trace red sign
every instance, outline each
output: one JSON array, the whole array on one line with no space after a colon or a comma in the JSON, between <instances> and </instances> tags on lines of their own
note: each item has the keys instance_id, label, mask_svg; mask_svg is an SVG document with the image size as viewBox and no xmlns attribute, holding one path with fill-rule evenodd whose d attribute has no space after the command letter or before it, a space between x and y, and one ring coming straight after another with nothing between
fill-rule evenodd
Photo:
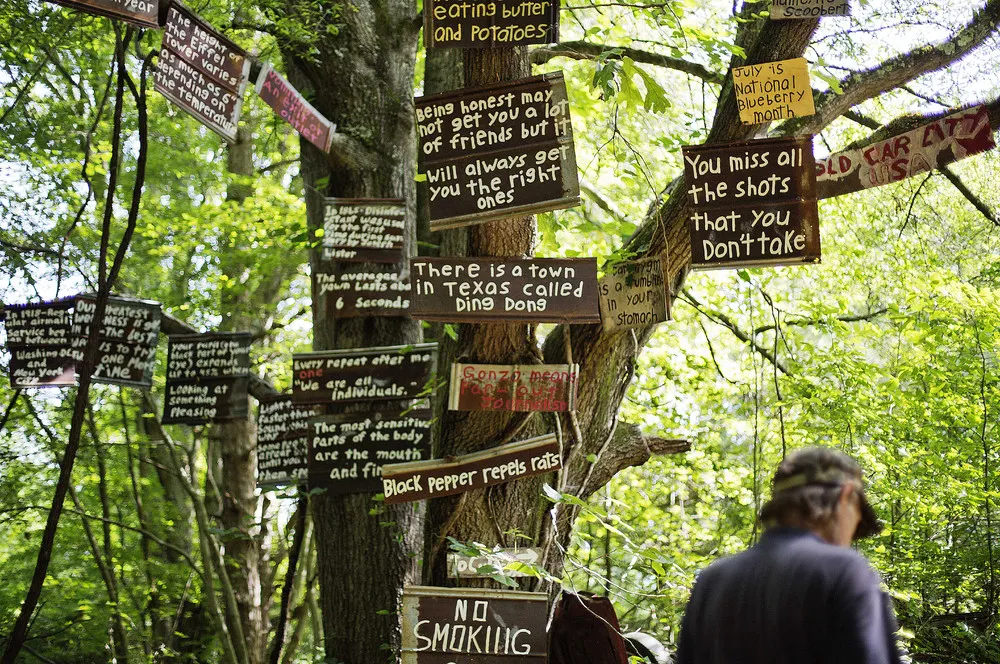
<instances>
[{"instance_id":1,"label":"red sign","mask_svg":"<svg viewBox=\"0 0 1000 664\"><path fill-rule=\"evenodd\" d=\"M552 412L574 411L578 377L578 365L487 365L454 363L452 367L450 386L449 409L466 411L479 410L492 410Z\"/></svg>"},{"instance_id":2,"label":"red sign","mask_svg":"<svg viewBox=\"0 0 1000 664\"><path fill-rule=\"evenodd\" d=\"M283 77L268 63L262 67L256 83L256 90L259 96L284 120L290 124L307 140L323 151L329 153L335 126L321 114Z\"/></svg>"}]
</instances>

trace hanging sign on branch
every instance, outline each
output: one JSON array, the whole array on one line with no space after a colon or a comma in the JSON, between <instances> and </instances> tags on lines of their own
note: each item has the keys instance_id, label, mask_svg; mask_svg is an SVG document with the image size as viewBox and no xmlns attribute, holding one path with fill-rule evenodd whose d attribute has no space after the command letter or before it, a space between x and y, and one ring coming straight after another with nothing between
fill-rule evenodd
<instances>
[{"instance_id":1,"label":"hanging sign on branch","mask_svg":"<svg viewBox=\"0 0 1000 664\"><path fill-rule=\"evenodd\" d=\"M738 267L816 262L820 259L820 245L814 164L811 136L682 147L689 208L688 222L692 253L692 265L701 268Z\"/></svg>"},{"instance_id":2,"label":"hanging sign on branch","mask_svg":"<svg viewBox=\"0 0 1000 664\"><path fill-rule=\"evenodd\" d=\"M303 484L307 477L309 420L322 414L324 407L317 405L299 405L292 402L291 396L278 396L260 402L257 421L257 485Z\"/></svg>"},{"instance_id":3,"label":"hanging sign on branch","mask_svg":"<svg viewBox=\"0 0 1000 664\"><path fill-rule=\"evenodd\" d=\"M772 0L769 15L772 20L800 19L818 18L850 15L850 7L849 0Z\"/></svg>"},{"instance_id":4,"label":"hanging sign on branch","mask_svg":"<svg viewBox=\"0 0 1000 664\"><path fill-rule=\"evenodd\" d=\"M9 367L11 387L15 389L52 386L70 386L76 383L76 356L82 357L82 353L71 349L72 299L6 306L4 310L8 349L11 355Z\"/></svg>"},{"instance_id":5,"label":"hanging sign on branch","mask_svg":"<svg viewBox=\"0 0 1000 664\"><path fill-rule=\"evenodd\" d=\"M564 412L575 410L579 365L508 365L466 364L456 363L452 365L450 386L449 409L466 411L485 410Z\"/></svg>"},{"instance_id":6,"label":"hanging sign on branch","mask_svg":"<svg viewBox=\"0 0 1000 664\"><path fill-rule=\"evenodd\" d=\"M544 664L547 656L547 640L548 598L546 594L481 588L449 588L410 586L404 588L402 598L402 664L508 664L512 661L522 661L528 664Z\"/></svg>"},{"instance_id":7,"label":"hanging sign on branch","mask_svg":"<svg viewBox=\"0 0 1000 664\"><path fill-rule=\"evenodd\" d=\"M87 13L124 21L141 27L159 29L159 0L51 0L58 4Z\"/></svg>"},{"instance_id":8,"label":"hanging sign on branch","mask_svg":"<svg viewBox=\"0 0 1000 664\"><path fill-rule=\"evenodd\" d=\"M421 182L429 202L431 231L479 223L511 216L572 207L579 204L579 187L568 99L562 73L557 72L488 87L470 88L415 99L420 148Z\"/></svg>"},{"instance_id":9,"label":"hanging sign on branch","mask_svg":"<svg viewBox=\"0 0 1000 664\"><path fill-rule=\"evenodd\" d=\"M605 267L606 272L600 281L600 310L604 329L608 331L647 326L668 320L669 316L670 301L665 284L663 260L659 256L637 261L624 262Z\"/></svg>"},{"instance_id":10,"label":"hanging sign on branch","mask_svg":"<svg viewBox=\"0 0 1000 664\"><path fill-rule=\"evenodd\" d=\"M833 154L817 162L817 190L819 198L828 198L883 185L936 169L973 155L993 149L995 145L988 110L981 105L936 120L912 130L863 147Z\"/></svg>"},{"instance_id":11,"label":"hanging sign on branch","mask_svg":"<svg viewBox=\"0 0 1000 664\"><path fill-rule=\"evenodd\" d=\"M264 63L256 82L256 90L259 96L284 120L293 126L300 135L324 152L329 153L336 127L333 123L316 110L289 82L276 71L270 63Z\"/></svg>"},{"instance_id":12,"label":"hanging sign on branch","mask_svg":"<svg viewBox=\"0 0 1000 664\"><path fill-rule=\"evenodd\" d=\"M436 343L396 346L293 354L293 400L297 403L321 403L411 399L426 396L434 374L438 348Z\"/></svg>"},{"instance_id":13,"label":"hanging sign on branch","mask_svg":"<svg viewBox=\"0 0 1000 664\"><path fill-rule=\"evenodd\" d=\"M815 114L815 110L807 63L804 57L733 68L733 78L740 118L744 124L758 124Z\"/></svg>"},{"instance_id":14,"label":"hanging sign on branch","mask_svg":"<svg viewBox=\"0 0 1000 664\"><path fill-rule=\"evenodd\" d=\"M175 0L169 7L154 85L155 89L211 129L230 142L235 141L242 104L242 96L248 81L250 62L246 52L221 34L182 4Z\"/></svg>"},{"instance_id":15,"label":"hanging sign on branch","mask_svg":"<svg viewBox=\"0 0 1000 664\"><path fill-rule=\"evenodd\" d=\"M410 313L413 318L451 322L512 321L600 323L597 287L597 273L596 258L571 259L434 258L411 259L412 300Z\"/></svg>"},{"instance_id":16,"label":"hanging sign on branch","mask_svg":"<svg viewBox=\"0 0 1000 664\"><path fill-rule=\"evenodd\" d=\"M244 419L248 418L248 396L250 365L250 333L216 333L208 334L173 335L169 337L166 384L162 422L166 424L182 423L191 425L230 420Z\"/></svg>"},{"instance_id":17,"label":"hanging sign on branch","mask_svg":"<svg viewBox=\"0 0 1000 664\"><path fill-rule=\"evenodd\" d=\"M429 0L424 9L425 21L424 35L429 47L495 47L525 44L549 44L558 42L560 3L556 0L442 0Z\"/></svg>"},{"instance_id":18,"label":"hanging sign on branch","mask_svg":"<svg viewBox=\"0 0 1000 664\"><path fill-rule=\"evenodd\" d=\"M327 314L335 318L348 318L364 316L408 316L411 298L411 288L408 276L395 266L363 267L344 269L335 267L331 262L322 261L313 276L314 285L313 292L325 299Z\"/></svg>"},{"instance_id":19,"label":"hanging sign on branch","mask_svg":"<svg viewBox=\"0 0 1000 664\"><path fill-rule=\"evenodd\" d=\"M151 387L155 364L156 348L161 320L160 303L115 297L109 297L99 335L99 344L93 376L94 382L128 385L142 387ZM75 299L72 329L72 346L78 353L78 360L82 359L96 310L96 297L92 295L80 295Z\"/></svg>"},{"instance_id":20,"label":"hanging sign on branch","mask_svg":"<svg viewBox=\"0 0 1000 664\"><path fill-rule=\"evenodd\" d=\"M380 262L397 263L404 259L403 245L406 211L405 201L401 199L350 199L326 198L324 208L324 226L322 239L323 259L330 261Z\"/></svg>"},{"instance_id":21,"label":"hanging sign on branch","mask_svg":"<svg viewBox=\"0 0 1000 664\"><path fill-rule=\"evenodd\" d=\"M325 488L330 494L363 493L378 493L382 491L381 472L384 464L423 460L430 457L432 414L428 408L403 412L371 412L355 414L333 415L312 419L309 424L308 488Z\"/></svg>"},{"instance_id":22,"label":"hanging sign on branch","mask_svg":"<svg viewBox=\"0 0 1000 664\"><path fill-rule=\"evenodd\" d=\"M416 501L450 495L501 484L558 470L561 466L558 441L553 433L523 441L507 444L472 454L441 460L431 460L383 466L382 473L383 493L387 504Z\"/></svg>"}]
</instances>

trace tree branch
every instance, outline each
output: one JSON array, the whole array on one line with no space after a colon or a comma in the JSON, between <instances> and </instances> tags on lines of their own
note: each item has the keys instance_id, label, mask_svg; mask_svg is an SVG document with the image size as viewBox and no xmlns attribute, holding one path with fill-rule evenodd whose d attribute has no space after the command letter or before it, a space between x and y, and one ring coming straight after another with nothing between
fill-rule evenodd
<instances>
[{"instance_id":1,"label":"tree branch","mask_svg":"<svg viewBox=\"0 0 1000 664\"><path fill-rule=\"evenodd\" d=\"M952 184L984 217L996 226L1000 226L1000 220L994 212L973 192L968 187L951 168L948 164L939 169L942 173Z\"/></svg>"},{"instance_id":2,"label":"tree branch","mask_svg":"<svg viewBox=\"0 0 1000 664\"><path fill-rule=\"evenodd\" d=\"M638 63L649 64L679 71L712 83L721 84L725 77L721 74L714 72L699 64L657 53L626 47L616 47L583 41L570 41L551 46L533 49L530 53L531 64L542 64L556 57L565 57L577 60L596 60L606 53L618 52L608 57L616 59L627 57Z\"/></svg>"}]
</instances>

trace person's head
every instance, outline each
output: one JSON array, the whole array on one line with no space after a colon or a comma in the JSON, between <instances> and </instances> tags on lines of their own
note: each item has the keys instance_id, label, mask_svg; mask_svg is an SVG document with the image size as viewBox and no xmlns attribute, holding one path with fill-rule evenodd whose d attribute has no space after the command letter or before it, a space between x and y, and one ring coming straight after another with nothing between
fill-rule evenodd
<instances>
[{"instance_id":1,"label":"person's head","mask_svg":"<svg viewBox=\"0 0 1000 664\"><path fill-rule=\"evenodd\" d=\"M881 531L882 525L865 497L861 467L851 457L834 449L821 447L807 447L791 453L779 464L772 481L772 498L762 507L759 517L764 526L796 526L812 530L828 542L842 546L849 546L852 540L874 535Z\"/></svg>"}]
</instances>

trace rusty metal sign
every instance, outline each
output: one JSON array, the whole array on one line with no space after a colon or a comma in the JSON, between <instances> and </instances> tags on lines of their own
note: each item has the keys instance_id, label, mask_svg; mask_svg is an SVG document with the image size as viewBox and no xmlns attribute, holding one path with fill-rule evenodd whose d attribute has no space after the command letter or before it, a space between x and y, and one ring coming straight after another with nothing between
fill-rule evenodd
<instances>
[{"instance_id":1,"label":"rusty metal sign","mask_svg":"<svg viewBox=\"0 0 1000 664\"><path fill-rule=\"evenodd\" d=\"M71 351L72 315L73 299L57 301L8 305L4 309L8 351L11 355L9 371L12 388L19 389L31 387L70 386L76 384L76 357L83 354Z\"/></svg>"},{"instance_id":2,"label":"rusty metal sign","mask_svg":"<svg viewBox=\"0 0 1000 664\"><path fill-rule=\"evenodd\" d=\"M124 21L141 27L159 29L159 0L50 0L66 7L87 13Z\"/></svg>"},{"instance_id":3,"label":"rusty metal sign","mask_svg":"<svg viewBox=\"0 0 1000 664\"><path fill-rule=\"evenodd\" d=\"M92 379L96 382L144 387L151 387L155 367L156 351L161 319L160 303L116 297L109 297L99 335L99 347ZM80 295L75 298L72 325L72 345L78 362L82 360L96 308L96 297L92 295Z\"/></svg>"},{"instance_id":4,"label":"rusty metal sign","mask_svg":"<svg viewBox=\"0 0 1000 664\"><path fill-rule=\"evenodd\" d=\"M984 106L978 106L939 119L907 132L861 148L835 153L815 163L818 198L828 198L887 184L933 170L967 157L993 149L995 144L988 112Z\"/></svg>"},{"instance_id":5,"label":"rusty metal sign","mask_svg":"<svg viewBox=\"0 0 1000 664\"><path fill-rule=\"evenodd\" d=\"M297 403L323 403L412 399L428 396L434 374L438 347L436 343L293 354L293 400Z\"/></svg>"},{"instance_id":6,"label":"rusty metal sign","mask_svg":"<svg viewBox=\"0 0 1000 664\"><path fill-rule=\"evenodd\" d=\"M516 442L475 453L443 460L432 460L382 466L382 480L385 502L389 504L441 497L469 491L555 471L562 468L558 442L552 433L520 442Z\"/></svg>"},{"instance_id":7,"label":"rusty metal sign","mask_svg":"<svg viewBox=\"0 0 1000 664\"><path fill-rule=\"evenodd\" d=\"M548 44L558 42L560 3L555 0L503 0L499 1L467 0L429 0L424 9L425 21L424 35L429 47L461 47L472 48L510 46L528 44Z\"/></svg>"},{"instance_id":8,"label":"rusty metal sign","mask_svg":"<svg viewBox=\"0 0 1000 664\"><path fill-rule=\"evenodd\" d=\"M250 62L246 52L214 29L206 22L182 4L174 0L167 11L167 19L154 84L155 89L229 142L235 141L242 104L243 93L248 81Z\"/></svg>"},{"instance_id":9,"label":"rusty metal sign","mask_svg":"<svg viewBox=\"0 0 1000 664\"><path fill-rule=\"evenodd\" d=\"M769 13L771 20L803 19L842 16L851 16L849 0L771 0L771 5Z\"/></svg>"},{"instance_id":10,"label":"rusty metal sign","mask_svg":"<svg viewBox=\"0 0 1000 664\"><path fill-rule=\"evenodd\" d=\"M411 300L411 286L407 275L395 266L360 267L346 268L322 260L313 275L313 291L317 296L327 300L327 312L335 318L348 318L364 316L408 316Z\"/></svg>"},{"instance_id":11,"label":"rusty metal sign","mask_svg":"<svg viewBox=\"0 0 1000 664\"><path fill-rule=\"evenodd\" d=\"M280 396L260 401L257 422L257 485L303 484L307 477L308 454L309 420L323 413L323 406L293 404L291 396Z\"/></svg>"},{"instance_id":12,"label":"rusty metal sign","mask_svg":"<svg viewBox=\"0 0 1000 664\"><path fill-rule=\"evenodd\" d=\"M429 202L431 230L438 230L542 211L572 207L579 204L579 187L568 99L562 73L558 72L488 87L470 88L415 99L420 149L420 169L425 178L418 184L425 190Z\"/></svg>"},{"instance_id":13,"label":"rusty metal sign","mask_svg":"<svg viewBox=\"0 0 1000 664\"><path fill-rule=\"evenodd\" d=\"M689 208L688 220L693 266L705 269L818 262L821 254L816 193L815 170L811 136L682 147Z\"/></svg>"},{"instance_id":14,"label":"rusty metal sign","mask_svg":"<svg viewBox=\"0 0 1000 664\"><path fill-rule=\"evenodd\" d=\"M282 76L276 71L270 63L265 63L262 67L257 79L255 88L258 94L274 111L277 115L290 124L304 138L324 152L329 153L335 128L334 124L320 113Z\"/></svg>"},{"instance_id":15,"label":"rusty metal sign","mask_svg":"<svg viewBox=\"0 0 1000 664\"><path fill-rule=\"evenodd\" d=\"M597 286L597 267L595 258L561 259L443 258L415 258L411 260L411 277L413 290L410 314L413 318L451 322L512 321L600 323Z\"/></svg>"},{"instance_id":16,"label":"rusty metal sign","mask_svg":"<svg viewBox=\"0 0 1000 664\"><path fill-rule=\"evenodd\" d=\"M663 259L659 256L637 261L622 262L605 268L606 272L600 281L600 305L603 328L609 332L619 329L650 326L669 319L670 300L665 281Z\"/></svg>"},{"instance_id":17,"label":"rusty metal sign","mask_svg":"<svg viewBox=\"0 0 1000 664\"><path fill-rule=\"evenodd\" d=\"M364 493L379 493L382 489L382 466L388 463L425 460L430 457L431 445L432 412L428 409L416 409L402 412L371 412L318 417L309 421L308 488L325 488L330 494Z\"/></svg>"},{"instance_id":18,"label":"rusty metal sign","mask_svg":"<svg viewBox=\"0 0 1000 664\"><path fill-rule=\"evenodd\" d=\"M399 199L356 199L326 198L324 202L324 233L322 239L323 259L329 261L342 261L398 263L404 260L403 247L406 212L405 200Z\"/></svg>"},{"instance_id":19,"label":"rusty metal sign","mask_svg":"<svg viewBox=\"0 0 1000 664\"><path fill-rule=\"evenodd\" d=\"M247 418L249 409L248 400L251 333L211 333L207 334L173 335L169 337L166 381L162 422L166 424L198 424Z\"/></svg>"},{"instance_id":20,"label":"rusty metal sign","mask_svg":"<svg viewBox=\"0 0 1000 664\"><path fill-rule=\"evenodd\" d=\"M449 409L465 411L484 410L501 410L527 412L565 412L575 410L579 365L499 365L454 363L452 367L450 386Z\"/></svg>"},{"instance_id":21,"label":"rusty metal sign","mask_svg":"<svg viewBox=\"0 0 1000 664\"><path fill-rule=\"evenodd\" d=\"M509 549L497 549L485 554L473 557L449 552L447 559L447 565L449 576L459 578L474 578L499 573L509 577L520 577L531 576L528 572L518 569L518 565L536 565L541 558L542 552L539 548L511 548ZM480 568L488 568L481 573ZM513 567L507 570L508 565Z\"/></svg>"},{"instance_id":22,"label":"rusty metal sign","mask_svg":"<svg viewBox=\"0 0 1000 664\"><path fill-rule=\"evenodd\" d=\"M402 664L508 664L513 660L545 664L547 653L547 633L548 604L546 594L478 588L448 588L404 586L402 601Z\"/></svg>"}]
</instances>

